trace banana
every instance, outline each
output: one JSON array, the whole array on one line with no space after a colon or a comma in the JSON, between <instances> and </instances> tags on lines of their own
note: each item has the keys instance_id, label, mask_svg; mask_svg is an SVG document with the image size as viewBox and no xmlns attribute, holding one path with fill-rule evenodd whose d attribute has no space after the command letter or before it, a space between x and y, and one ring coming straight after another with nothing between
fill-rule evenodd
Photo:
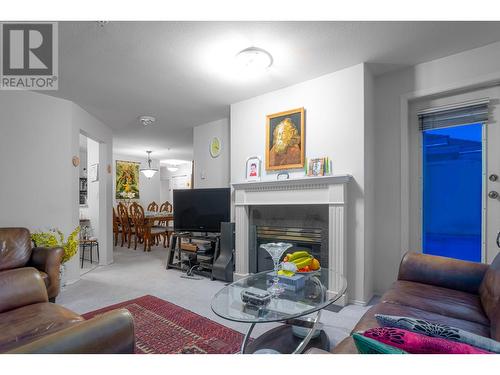
<instances>
[{"instance_id":1,"label":"banana","mask_svg":"<svg viewBox=\"0 0 500 375\"><path fill-rule=\"evenodd\" d=\"M312 255L308 255L310 254L303 256L302 256L291 261L292 263L296 263L304 261L305 259L309 259L313 258Z\"/></svg>"},{"instance_id":2,"label":"banana","mask_svg":"<svg viewBox=\"0 0 500 375\"><path fill-rule=\"evenodd\" d=\"M295 273L291 271L283 270L279 270L278 273L278 275L281 275L290 277L294 275Z\"/></svg>"},{"instance_id":3,"label":"banana","mask_svg":"<svg viewBox=\"0 0 500 375\"><path fill-rule=\"evenodd\" d=\"M290 262L295 260L306 256L310 256L308 252L306 251L299 251L295 252L288 257L288 261Z\"/></svg>"},{"instance_id":4,"label":"banana","mask_svg":"<svg viewBox=\"0 0 500 375\"><path fill-rule=\"evenodd\" d=\"M312 256L307 256L309 257L303 257L298 259L293 262L297 267L297 269L300 269L311 265L313 258Z\"/></svg>"}]
</instances>

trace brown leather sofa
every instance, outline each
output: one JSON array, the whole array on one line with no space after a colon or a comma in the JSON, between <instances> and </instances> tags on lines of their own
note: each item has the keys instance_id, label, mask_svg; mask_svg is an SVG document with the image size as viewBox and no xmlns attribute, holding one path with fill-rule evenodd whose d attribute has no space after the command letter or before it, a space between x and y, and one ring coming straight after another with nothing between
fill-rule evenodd
<instances>
[{"instance_id":1,"label":"brown leather sofa","mask_svg":"<svg viewBox=\"0 0 500 375\"><path fill-rule=\"evenodd\" d=\"M59 292L59 268L63 252L63 248L32 248L30 234L26 228L0 228L0 353L133 353L135 344L133 320L128 310L116 310L87 321L81 316L59 305L49 302L54 301Z\"/></svg>"},{"instance_id":2,"label":"brown leather sofa","mask_svg":"<svg viewBox=\"0 0 500 375\"><path fill-rule=\"evenodd\" d=\"M483 264L463 261L442 257L413 253L407 253L402 260L399 270L398 279L382 297L379 303L368 310L354 328L353 332L362 331L379 326L374 314L381 314L414 317L463 329L479 335L500 341L500 253L490 266ZM357 353L352 337L348 337L335 346L332 352L339 354L352 354Z\"/></svg>"},{"instance_id":3,"label":"brown leather sofa","mask_svg":"<svg viewBox=\"0 0 500 375\"><path fill-rule=\"evenodd\" d=\"M55 303L55 298L59 293L60 287L59 270L64 250L61 248L46 248L38 247L32 248L32 243L29 230L25 228L0 228L0 273L4 272L7 270L16 269L24 267L33 267L37 269L46 286L49 300Z\"/></svg>"},{"instance_id":4,"label":"brown leather sofa","mask_svg":"<svg viewBox=\"0 0 500 375\"><path fill-rule=\"evenodd\" d=\"M77 314L59 305L49 302L46 286L39 272L31 266L0 272L0 353L21 353L94 354L105 353L109 354L126 353L134 353L135 341L133 320L131 314L125 309L112 311L88 320Z\"/></svg>"}]
</instances>

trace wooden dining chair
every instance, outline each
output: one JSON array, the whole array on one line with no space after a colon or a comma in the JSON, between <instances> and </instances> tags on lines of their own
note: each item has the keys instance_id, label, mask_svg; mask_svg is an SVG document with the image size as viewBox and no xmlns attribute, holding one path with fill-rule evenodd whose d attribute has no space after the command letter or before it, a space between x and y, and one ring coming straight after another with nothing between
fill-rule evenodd
<instances>
[{"instance_id":1,"label":"wooden dining chair","mask_svg":"<svg viewBox=\"0 0 500 375\"><path fill-rule=\"evenodd\" d=\"M163 220L159 222L159 226L165 227L165 233L163 237L164 237L163 244L164 247L170 246L170 239L173 232L174 231L173 220ZM167 201L165 201L160 207L160 212L166 212L170 214L172 213L173 209L173 207L171 203Z\"/></svg>"},{"instance_id":2,"label":"wooden dining chair","mask_svg":"<svg viewBox=\"0 0 500 375\"><path fill-rule=\"evenodd\" d=\"M132 225L128 212L127 208L124 204L120 202L117 207L118 215L122 229L121 244L123 248L124 242L128 242L128 248L130 248L131 240L132 235L135 235L135 229Z\"/></svg>"},{"instance_id":3,"label":"wooden dining chair","mask_svg":"<svg viewBox=\"0 0 500 375\"><path fill-rule=\"evenodd\" d=\"M171 213L173 209L173 207L171 203L167 201L165 201L165 202L161 204L159 211L161 212L165 211L166 212Z\"/></svg>"},{"instance_id":4,"label":"wooden dining chair","mask_svg":"<svg viewBox=\"0 0 500 375\"><path fill-rule=\"evenodd\" d=\"M123 239L123 235L121 223L119 218L114 207L112 207L113 219L113 228L114 242L114 246L117 246L118 241L118 237L120 233L122 233L122 237Z\"/></svg>"},{"instance_id":5,"label":"wooden dining chair","mask_svg":"<svg viewBox=\"0 0 500 375\"><path fill-rule=\"evenodd\" d=\"M158 212L159 207L157 203L154 201L150 203L147 208L148 211L157 212Z\"/></svg>"},{"instance_id":6,"label":"wooden dining chair","mask_svg":"<svg viewBox=\"0 0 500 375\"><path fill-rule=\"evenodd\" d=\"M130 212L130 216L134 225L135 229L134 250L137 250L137 242L144 244L144 251L150 250L150 229L148 224L145 218L144 211L143 207L134 201L129 208Z\"/></svg>"}]
</instances>

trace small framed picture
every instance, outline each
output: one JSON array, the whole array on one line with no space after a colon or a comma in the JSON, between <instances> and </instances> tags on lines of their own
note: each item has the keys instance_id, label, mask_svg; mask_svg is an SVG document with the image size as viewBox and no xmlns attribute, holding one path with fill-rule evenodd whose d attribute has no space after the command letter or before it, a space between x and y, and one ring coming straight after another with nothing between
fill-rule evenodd
<instances>
[{"instance_id":1,"label":"small framed picture","mask_svg":"<svg viewBox=\"0 0 500 375\"><path fill-rule=\"evenodd\" d=\"M246 162L246 180L249 181L260 181L261 177L261 159L256 156L252 156L254 157L249 157Z\"/></svg>"},{"instance_id":2,"label":"small framed picture","mask_svg":"<svg viewBox=\"0 0 500 375\"><path fill-rule=\"evenodd\" d=\"M100 164L94 164L90 166L88 175L91 182L95 182L98 181L98 165Z\"/></svg>"},{"instance_id":3,"label":"small framed picture","mask_svg":"<svg viewBox=\"0 0 500 375\"><path fill-rule=\"evenodd\" d=\"M315 158L309 160L308 168L308 172L307 175L310 176L323 176L325 173L325 158Z\"/></svg>"}]
</instances>

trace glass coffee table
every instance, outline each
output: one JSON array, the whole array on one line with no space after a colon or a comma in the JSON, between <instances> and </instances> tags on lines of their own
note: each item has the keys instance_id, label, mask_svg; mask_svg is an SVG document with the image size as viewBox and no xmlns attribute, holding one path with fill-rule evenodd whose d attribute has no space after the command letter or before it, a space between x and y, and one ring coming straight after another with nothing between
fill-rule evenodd
<instances>
[{"instance_id":1,"label":"glass coffee table","mask_svg":"<svg viewBox=\"0 0 500 375\"><path fill-rule=\"evenodd\" d=\"M263 349L284 353L301 353L311 347L317 347L329 351L329 338L321 328L320 320L321 310L336 301L346 292L346 281L343 276L331 270L323 268L317 272L304 274L297 273L293 278L280 277L280 282L285 287L285 291L265 302L261 299L244 302L242 298L242 291L259 296L266 292L272 282L274 272L270 271L254 274L234 282L220 290L214 297L211 304L212 310L219 316L228 320L250 324L241 347L241 353L246 354L254 353ZM250 336L257 323L281 322L285 324L274 328L251 341ZM326 285L336 285L337 291L328 290ZM329 284L327 280L334 281Z\"/></svg>"}]
</instances>

